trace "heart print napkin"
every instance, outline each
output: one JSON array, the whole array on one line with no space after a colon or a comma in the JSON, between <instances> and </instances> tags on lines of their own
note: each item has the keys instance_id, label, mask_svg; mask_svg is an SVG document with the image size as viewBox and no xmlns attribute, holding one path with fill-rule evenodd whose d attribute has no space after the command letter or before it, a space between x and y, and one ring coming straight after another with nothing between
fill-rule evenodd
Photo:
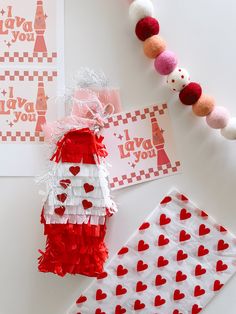
<instances>
[{"instance_id":1,"label":"heart print napkin","mask_svg":"<svg viewBox=\"0 0 236 314\"><path fill-rule=\"evenodd\" d=\"M173 191L163 199L159 205L142 224L137 231L120 250L107 266L104 273L100 275L76 301L69 311L68 314L128 314L132 313L165 314L198 314L215 295L222 289L224 285L236 271L236 238L222 226L216 223L204 210L197 207L183 194Z\"/></svg>"}]
</instances>

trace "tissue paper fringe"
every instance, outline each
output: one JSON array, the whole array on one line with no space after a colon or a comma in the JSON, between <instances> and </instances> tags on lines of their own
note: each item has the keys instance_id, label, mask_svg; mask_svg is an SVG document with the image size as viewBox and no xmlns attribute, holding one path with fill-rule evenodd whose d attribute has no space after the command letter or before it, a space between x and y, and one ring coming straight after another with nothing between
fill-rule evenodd
<instances>
[{"instance_id":1,"label":"tissue paper fringe","mask_svg":"<svg viewBox=\"0 0 236 314\"><path fill-rule=\"evenodd\" d=\"M98 276L103 270L103 265L108 257L108 251L104 241L106 230L106 225L96 225L84 224L80 225L74 224L60 224L50 225L44 224L45 228L44 233L47 237L46 250L45 252L39 251L41 255L38 260L39 262L39 271L44 272L51 272L63 277L67 274L80 274L92 277Z\"/></svg>"}]
</instances>

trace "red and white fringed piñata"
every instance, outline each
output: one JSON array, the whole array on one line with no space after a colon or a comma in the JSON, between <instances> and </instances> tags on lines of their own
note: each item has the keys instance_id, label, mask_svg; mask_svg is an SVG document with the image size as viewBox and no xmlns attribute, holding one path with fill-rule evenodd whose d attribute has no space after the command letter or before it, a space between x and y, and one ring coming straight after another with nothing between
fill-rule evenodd
<instances>
[{"instance_id":1,"label":"red and white fringed pi\u00f1ata","mask_svg":"<svg viewBox=\"0 0 236 314\"><path fill-rule=\"evenodd\" d=\"M108 251L104 239L106 232L106 224L107 218L117 211L114 201L111 199L108 178L108 173L104 159L108 154L103 143L103 137L98 134L98 129L94 127L79 127L75 128L75 117L64 118L64 123L60 121L60 129L65 126L65 132L57 142L56 149L51 159L53 165L48 178L48 184L49 188L48 195L42 210L41 222L44 226L44 233L47 238L45 251L40 251L41 255L39 259L38 269L42 272L51 272L61 276L68 274L80 274L95 277L103 272L103 266L108 256ZM77 119L78 125L83 126L91 124L91 120L82 116ZM86 114L83 105L83 115ZM68 125L74 126L69 129Z\"/></svg>"}]
</instances>

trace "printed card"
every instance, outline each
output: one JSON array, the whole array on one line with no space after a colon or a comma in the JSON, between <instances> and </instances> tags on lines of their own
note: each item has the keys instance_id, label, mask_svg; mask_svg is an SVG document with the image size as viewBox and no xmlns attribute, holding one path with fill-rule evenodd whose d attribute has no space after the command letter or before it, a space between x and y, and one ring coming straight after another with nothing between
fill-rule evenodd
<instances>
[{"instance_id":1,"label":"printed card","mask_svg":"<svg viewBox=\"0 0 236 314\"><path fill-rule=\"evenodd\" d=\"M42 125L49 119L55 119L55 112L57 112L55 97L57 93L57 71L11 71L4 71L5 76L0 69L0 123L1 127L0 134L0 139L2 144L12 142L20 143L23 142L43 142ZM12 76L12 80L8 79Z\"/></svg>"},{"instance_id":2,"label":"printed card","mask_svg":"<svg viewBox=\"0 0 236 314\"><path fill-rule=\"evenodd\" d=\"M180 161L176 152L174 140L167 104L155 105L138 110L118 114L108 118L103 134L106 147L109 153L108 161L111 165L110 174L110 184L112 189L117 189L143 182L156 179L173 174L177 174L180 170Z\"/></svg>"},{"instance_id":3,"label":"printed card","mask_svg":"<svg viewBox=\"0 0 236 314\"><path fill-rule=\"evenodd\" d=\"M64 107L60 106L57 97L64 94L64 0L3 0L0 4L0 44L1 48L0 55L0 133L1 157L0 176L32 176L39 175L45 169L43 147L40 143L44 141L42 125L49 121L57 120L64 112Z\"/></svg>"},{"instance_id":4,"label":"printed card","mask_svg":"<svg viewBox=\"0 0 236 314\"><path fill-rule=\"evenodd\" d=\"M11 65L15 63L20 63L32 65L45 64L53 65L57 64L60 51L59 52L60 42L57 37L63 36L63 32L61 32L61 23L62 21L59 16L60 12L57 0L25 0L21 1L11 0L2 0L0 6L0 44L1 48L0 57L0 66L5 65Z\"/></svg>"}]
</instances>

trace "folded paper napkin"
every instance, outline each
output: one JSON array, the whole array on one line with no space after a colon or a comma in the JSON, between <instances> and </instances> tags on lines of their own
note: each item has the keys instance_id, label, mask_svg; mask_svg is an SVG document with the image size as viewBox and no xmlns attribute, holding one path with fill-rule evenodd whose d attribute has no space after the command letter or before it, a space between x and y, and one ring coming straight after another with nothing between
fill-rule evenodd
<instances>
[{"instance_id":1,"label":"folded paper napkin","mask_svg":"<svg viewBox=\"0 0 236 314\"><path fill-rule=\"evenodd\" d=\"M143 223L138 230L111 261L105 270L77 300L68 313L73 314L122 314L126 313L171 314L197 314L213 298L236 271L236 237L208 216L206 212L196 206L184 195L174 191L164 198L159 205Z\"/></svg>"}]
</instances>

